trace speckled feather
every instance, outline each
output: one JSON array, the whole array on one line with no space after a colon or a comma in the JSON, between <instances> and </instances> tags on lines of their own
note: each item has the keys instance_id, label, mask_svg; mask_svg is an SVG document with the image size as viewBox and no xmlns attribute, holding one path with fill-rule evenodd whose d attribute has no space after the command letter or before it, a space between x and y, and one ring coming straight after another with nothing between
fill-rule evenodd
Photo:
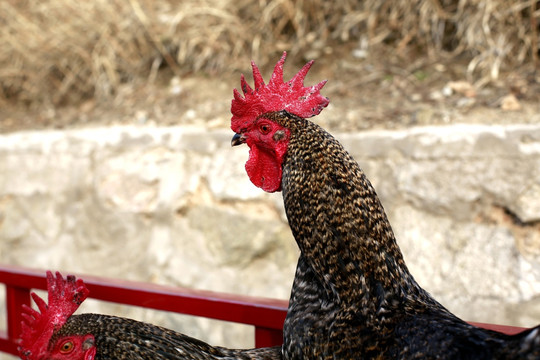
<instances>
[{"instance_id":1,"label":"speckled feather","mask_svg":"<svg viewBox=\"0 0 540 360\"><path fill-rule=\"evenodd\" d=\"M82 314L71 316L65 325L53 335L50 342L54 343L55 339L64 335L77 335L92 334L95 338L95 344L97 351L95 360L159 360L163 359L222 360L260 360L281 359L281 348L277 347L243 350L237 350L211 346L204 342L159 326L119 317L99 314Z\"/></svg>"},{"instance_id":2,"label":"speckled feather","mask_svg":"<svg viewBox=\"0 0 540 360\"><path fill-rule=\"evenodd\" d=\"M510 336L474 327L454 316L418 285L406 266L383 208L372 186L357 163L331 135L310 121L282 111L261 115L287 128L292 132L283 164L282 189L286 212L293 234L301 251L284 328L284 359L348 359L355 358L380 359L540 359L540 330L536 328L514 336Z\"/></svg>"}]
</instances>

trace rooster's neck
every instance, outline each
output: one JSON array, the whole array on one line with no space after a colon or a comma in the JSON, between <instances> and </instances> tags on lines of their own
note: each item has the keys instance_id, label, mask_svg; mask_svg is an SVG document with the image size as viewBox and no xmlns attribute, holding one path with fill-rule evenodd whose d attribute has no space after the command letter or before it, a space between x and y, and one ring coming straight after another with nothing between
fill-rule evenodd
<instances>
[{"instance_id":1,"label":"rooster's neck","mask_svg":"<svg viewBox=\"0 0 540 360\"><path fill-rule=\"evenodd\" d=\"M305 119L295 119L288 124L292 134L283 166L283 194L287 216L294 236L303 254L331 297L343 302L366 309L375 306L380 310L393 304L398 306L402 299L427 296L415 282L406 266L383 208L372 186L356 162L332 136L318 126Z\"/></svg>"}]
</instances>

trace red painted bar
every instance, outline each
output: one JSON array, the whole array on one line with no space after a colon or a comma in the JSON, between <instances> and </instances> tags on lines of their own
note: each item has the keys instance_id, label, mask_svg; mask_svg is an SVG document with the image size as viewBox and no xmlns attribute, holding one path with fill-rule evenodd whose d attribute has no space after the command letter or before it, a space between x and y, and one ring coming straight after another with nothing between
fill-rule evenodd
<instances>
[{"instance_id":1,"label":"red painted bar","mask_svg":"<svg viewBox=\"0 0 540 360\"><path fill-rule=\"evenodd\" d=\"M90 298L124 304L197 316L201 316L225 321L229 321L274 329L282 329L288 302L284 300L280 300L229 294L208 291L166 286L139 282L104 278L86 275L78 276L82 278L90 291ZM39 289L46 290L45 271L8 266L0 266L0 281L9 286L17 286L23 283L25 288Z\"/></svg>"},{"instance_id":2,"label":"red painted bar","mask_svg":"<svg viewBox=\"0 0 540 360\"><path fill-rule=\"evenodd\" d=\"M268 347L277 345L281 345L283 341L283 334L282 330L271 329L259 327L255 327L255 347L259 348L260 347Z\"/></svg>"},{"instance_id":3,"label":"red painted bar","mask_svg":"<svg viewBox=\"0 0 540 360\"><path fill-rule=\"evenodd\" d=\"M14 355L18 355L17 346L17 345L14 341L10 340L7 338L7 334L4 332L0 332L0 352L8 353Z\"/></svg>"},{"instance_id":4,"label":"red painted bar","mask_svg":"<svg viewBox=\"0 0 540 360\"><path fill-rule=\"evenodd\" d=\"M22 318L21 314L22 304L30 305L30 293L29 289L21 287L10 285L12 286L6 286L7 329L9 339L15 341L13 340L17 339L21 331L21 324Z\"/></svg>"},{"instance_id":5,"label":"red painted bar","mask_svg":"<svg viewBox=\"0 0 540 360\"><path fill-rule=\"evenodd\" d=\"M487 329L507 334L509 335L513 335L521 332L528 329L526 328L513 326L503 325L492 324L473 322L469 322L470 324L478 327Z\"/></svg>"}]
</instances>

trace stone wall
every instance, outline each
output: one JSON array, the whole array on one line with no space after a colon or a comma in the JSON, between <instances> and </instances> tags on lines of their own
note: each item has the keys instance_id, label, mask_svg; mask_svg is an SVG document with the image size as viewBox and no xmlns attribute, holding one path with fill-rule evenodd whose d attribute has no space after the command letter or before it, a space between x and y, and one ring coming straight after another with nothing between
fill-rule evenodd
<instances>
[{"instance_id":1,"label":"stone wall","mask_svg":"<svg viewBox=\"0 0 540 360\"><path fill-rule=\"evenodd\" d=\"M285 218L280 194L267 194L250 183L243 168L249 150L245 147L230 148L231 131L186 127L114 127L59 131L23 132L0 136L0 263L135 280L284 299L288 298L298 252ZM446 127L426 127L397 131L376 131L336 135L360 163L375 186L387 211L410 269L420 283L450 309L467 320L528 326L540 323L540 125L493 126L455 125ZM80 310L113 313L165 325L215 344L237 347L251 346L253 333L249 327L87 301Z\"/></svg>"}]
</instances>

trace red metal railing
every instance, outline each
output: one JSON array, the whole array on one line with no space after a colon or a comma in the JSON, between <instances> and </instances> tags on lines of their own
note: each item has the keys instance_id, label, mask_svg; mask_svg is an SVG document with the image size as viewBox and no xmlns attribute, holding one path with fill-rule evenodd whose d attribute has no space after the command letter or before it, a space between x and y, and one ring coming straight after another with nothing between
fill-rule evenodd
<instances>
[{"instance_id":1,"label":"red metal railing","mask_svg":"<svg viewBox=\"0 0 540 360\"><path fill-rule=\"evenodd\" d=\"M282 329L288 303L287 301L227 294L129 281L108 279L85 275L77 277L82 278L90 291L89 298L117 303L173 312L250 325L255 326L255 347L261 347L278 345L282 344ZM46 290L46 282L45 271L10 266L0 265L0 283L4 283L6 287L7 332L0 334L0 351L17 355L17 349L16 340L20 334L21 314L22 304L30 304L30 293L32 289L39 289Z\"/></svg>"},{"instance_id":2,"label":"red metal railing","mask_svg":"<svg viewBox=\"0 0 540 360\"><path fill-rule=\"evenodd\" d=\"M173 312L251 325L255 326L255 347L261 347L278 345L282 343L282 328L288 305L287 301L227 294L129 281L108 279L86 275L80 276L85 282L90 291L90 298L123 304ZM45 271L4 265L0 265L0 282L6 285L7 331L0 334L0 351L16 355L17 349L16 340L20 334L21 314L21 304L30 304L30 293L32 289L39 289L46 290ZM510 334L516 334L525 328L478 323L472 323L481 327Z\"/></svg>"}]
</instances>

